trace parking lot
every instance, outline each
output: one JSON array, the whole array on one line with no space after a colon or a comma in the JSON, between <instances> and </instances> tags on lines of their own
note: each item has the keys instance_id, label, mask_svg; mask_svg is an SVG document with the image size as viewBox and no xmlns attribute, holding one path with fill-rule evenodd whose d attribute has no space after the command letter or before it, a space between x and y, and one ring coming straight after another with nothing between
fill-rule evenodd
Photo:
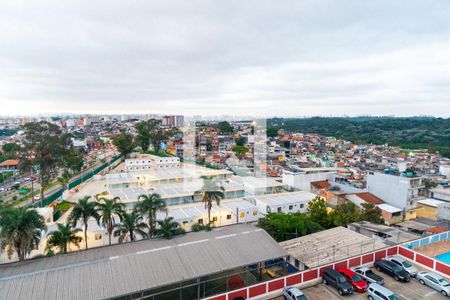
<instances>
[{"instance_id":1,"label":"parking lot","mask_svg":"<svg viewBox=\"0 0 450 300\"><path fill-rule=\"evenodd\" d=\"M397 294L401 299L410 300L430 299L437 300L449 300L450 298L442 295L430 287L421 285L414 277L409 283L403 283L395 281L394 279L383 273L374 270L375 273L383 277L385 281L385 287ZM308 298L308 299L315 300L349 299L367 299L367 293L356 293L346 296L340 296L335 288L322 284L316 285L302 290ZM281 296L273 299L280 300L284 298ZM420 271L425 270L423 268L417 267Z\"/></svg>"}]
</instances>

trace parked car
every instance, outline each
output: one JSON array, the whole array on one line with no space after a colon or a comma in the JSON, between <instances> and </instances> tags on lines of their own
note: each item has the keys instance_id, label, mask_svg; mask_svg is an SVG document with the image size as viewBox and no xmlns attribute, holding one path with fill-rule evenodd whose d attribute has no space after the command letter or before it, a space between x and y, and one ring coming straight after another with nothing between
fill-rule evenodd
<instances>
[{"instance_id":1,"label":"parked car","mask_svg":"<svg viewBox=\"0 0 450 300\"><path fill-rule=\"evenodd\" d=\"M370 268L364 267L358 267L353 269L355 273L361 276L368 284L375 283L382 286L384 285L384 278L374 273Z\"/></svg>"},{"instance_id":2,"label":"parked car","mask_svg":"<svg viewBox=\"0 0 450 300\"><path fill-rule=\"evenodd\" d=\"M330 268L328 268L324 270L322 277L323 279L323 283L326 285L330 285L336 289L339 293L340 295L351 294L353 293L353 287L346 280L344 276L335 270Z\"/></svg>"},{"instance_id":3,"label":"parked car","mask_svg":"<svg viewBox=\"0 0 450 300\"><path fill-rule=\"evenodd\" d=\"M404 270L403 268L392 262L388 260L383 259L381 260L376 261L374 265L377 270L383 272L398 281L408 282L410 281L410 277L409 273Z\"/></svg>"},{"instance_id":4,"label":"parked car","mask_svg":"<svg viewBox=\"0 0 450 300\"><path fill-rule=\"evenodd\" d=\"M417 273L418 273L418 269L412 265L404 258L397 256L391 256L386 258L387 259L403 268L405 271L409 273L411 277L416 277Z\"/></svg>"},{"instance_id":5,"label":"parked car","mask_svg":"<svg viewBox=\"0 0 450 300\"><path fill-rule=\"evenodd\" d=\"M346 281L352 285L353 289L357 292L362 293L366 292L368 286L364 279L360 276L356 274L353 270L346 268L342 268L337 271L340 273L345 277Z\"/></svg>"},{"instance_id":6,"label":"parked car","mask_svg":"<svg viewBox=\"0 0 450 300\"><path fill-rule=\"evenodd\" d=\"M384 287L378 284L374 283L373 283L371 284L370 284L367 290L368 299L371 300L400 300L400 298L391 291Z\"/></svg>"},{"instance_id":7,"label":"parked car","mask_svg":"<svg viewBox=\"0 0 450 300\"><path fill-rule=\"evenodd\" d=\"M308 299L304 294L302 291L297 288L289 286L283 289L283 295L285 300L308 300Z\"/></svg>"},{"instance_id":8,"label":"parked car","mask_svg":"<svg viewBox=\"0 0 450 300\"><path fill-rule=\"evenodd\" d=\"M450 282L440 275L430 272L419 272L416 277L419 281L421 284L430 286L432 288L438 291L443 295L445 296L449 296L450 294Z\"/></svg>"}]
</instances>

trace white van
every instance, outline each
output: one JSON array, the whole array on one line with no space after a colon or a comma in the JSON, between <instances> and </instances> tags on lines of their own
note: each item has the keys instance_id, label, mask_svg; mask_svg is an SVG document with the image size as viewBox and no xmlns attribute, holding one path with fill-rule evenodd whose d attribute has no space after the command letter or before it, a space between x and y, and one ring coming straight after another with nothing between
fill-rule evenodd
<instances>
[{"instance_id":1,"label":"white van","mask_svg":"<svg viewBox=\"0 0 450 300\"><path fill-rule=\"evenodd\" d=\"M371 284L370 284L367 290L369 300L400 300L400 298L391 291L378 284L374 283L373 283Z\"/></svg>"}]
</instances>

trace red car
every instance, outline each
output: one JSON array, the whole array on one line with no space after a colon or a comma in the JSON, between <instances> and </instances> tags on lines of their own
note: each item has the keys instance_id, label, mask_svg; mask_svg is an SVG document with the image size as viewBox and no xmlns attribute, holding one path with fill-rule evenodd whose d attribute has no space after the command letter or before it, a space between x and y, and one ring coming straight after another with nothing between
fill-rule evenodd
<instances>
[{"instance_id":1,"label":"red car","mask_svg":"<svg viewBox=\"0 0 450 300\"><path fill-rule=\"evenodd\" d=\"M358 293L363 293L367 291L368 285L360 276L353 271L349 269L345 268L342 268L337 271L340 273L345 277L346 281L352 285L355 291L360 292Z\"/></svg>"}]
</instances>

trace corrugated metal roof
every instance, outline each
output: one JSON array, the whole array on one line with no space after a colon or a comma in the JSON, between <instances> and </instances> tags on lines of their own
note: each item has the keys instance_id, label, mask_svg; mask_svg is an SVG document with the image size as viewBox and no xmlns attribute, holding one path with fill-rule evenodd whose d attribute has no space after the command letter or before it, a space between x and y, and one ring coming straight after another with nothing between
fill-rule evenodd
<instances>
[{"instance_id":1,"label":"corrugated metal roof","mask_svg":"<svg viewBox=\"0 0 450 300\"><path fill-rule=\"evenodd\" d=\"M166 285L267 260L282 257L288 254L266 232L249 225L242 224L215 229L210 232L191 233L168 240L146 240L138 242L99 248L52 257L32 260L0 266L0 284L1 298L8 299L95 299L112 297Z\"/></svg>"}]
</instances>

